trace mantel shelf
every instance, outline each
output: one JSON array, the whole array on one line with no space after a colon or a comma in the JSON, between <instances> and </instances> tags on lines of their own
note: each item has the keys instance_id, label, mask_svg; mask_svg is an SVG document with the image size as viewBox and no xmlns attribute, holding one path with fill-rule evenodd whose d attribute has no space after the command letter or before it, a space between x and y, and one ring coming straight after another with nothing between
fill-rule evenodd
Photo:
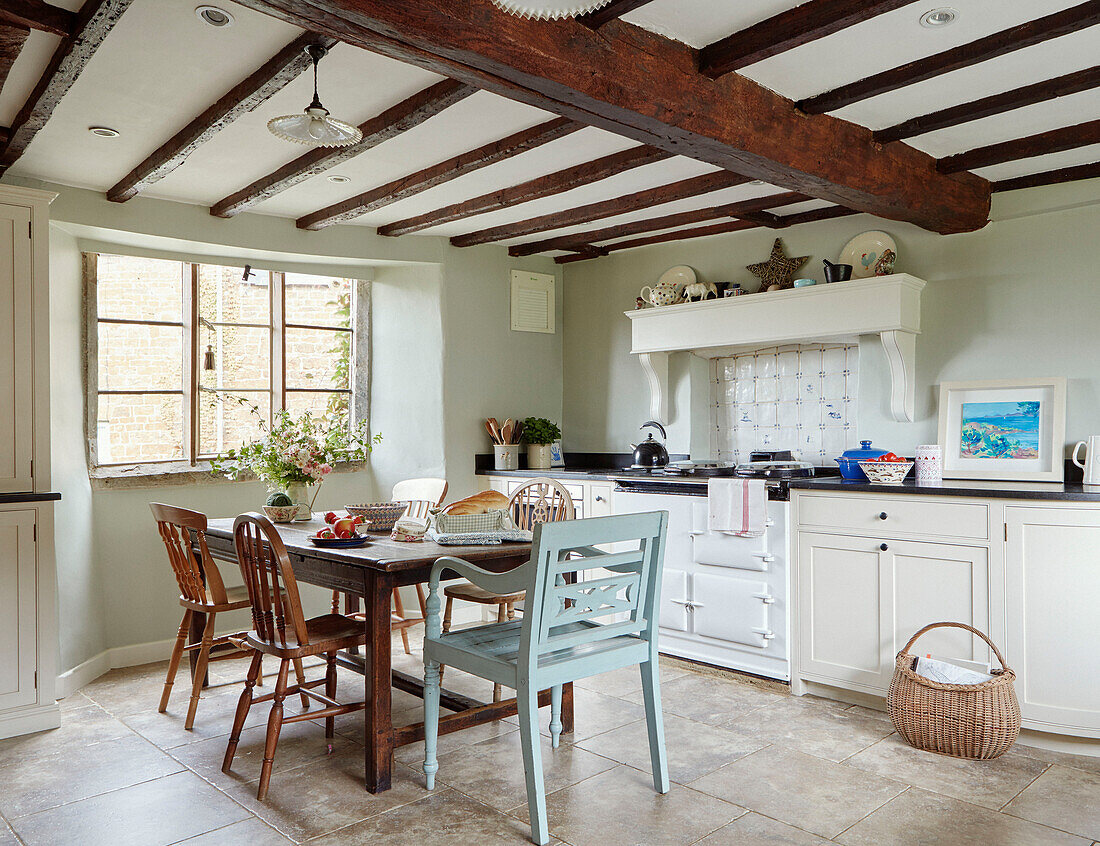
<instances>
[{"instance_id":1,"label":"mantel shelf","mask_svg":"<svg viewBox=\"0 0 1100 846\"><path fill-rule=\"evenodd\" d=\"M781 344L854 340L862 335L879 335L892 374L891 413L896 421L912 421L915 398L915 337L920 331L920 293L927 283L906 273L848 282L638 310L624 312L631 321L633 354L637 354L650 383L652 416L663 423L667 422L668 386L668 353L687 350L709 359L737 351Z\"/></svg>"}]
</instances>

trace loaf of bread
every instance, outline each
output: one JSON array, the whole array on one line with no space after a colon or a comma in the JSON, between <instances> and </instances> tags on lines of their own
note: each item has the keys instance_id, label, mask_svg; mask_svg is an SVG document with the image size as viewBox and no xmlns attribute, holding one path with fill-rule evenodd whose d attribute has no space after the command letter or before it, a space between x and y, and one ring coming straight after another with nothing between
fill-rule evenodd
<instances>
[{"instance_id":1,"label":"loaf of bread","mask_svg":"<svg viewBox=\"0 0 1100 846\"><path fill-rule=\"evenodd\" d=\"M494 490L486 490L454 502L442 509L442 513L450 515L462 515L479 514L494 510L507 510L509 501L506 496Z\"/></svg>"}]
</instances>

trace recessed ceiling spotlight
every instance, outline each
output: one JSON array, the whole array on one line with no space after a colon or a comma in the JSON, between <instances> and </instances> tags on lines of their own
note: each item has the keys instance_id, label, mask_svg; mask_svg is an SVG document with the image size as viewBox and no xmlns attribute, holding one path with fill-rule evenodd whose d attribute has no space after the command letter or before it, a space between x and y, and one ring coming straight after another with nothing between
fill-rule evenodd
<instances>
[{"instance_id":1,"label":"recessed ceiling spotlight","mask_svg":"<svg viewBox=\"0 0 1100 846\"><path fill-rule=\"evenodd\" d=\"M111 128L103 126L93 126L88 127L88 131L94 135L104 138L114 138L119 137L120 132Z\"/></svg>"},{"instance_id":2,"label":"recessed ceiling spotlight","mask_svg":"<svg viewBox=\"0 0 1100 846\"><path fill-rule=\"evenodd\" d=\"M343 175L337 175L333 174L326 177L328 181L338 184L346 184L352 180L348 177Z\"/></svg>"},{"instance_id":3,"label":"recessed ceiling spotlight","mask_svg":"<svg viewBox=\"0 0 1100 846\"><path fill-rule=\"evenodd\" d=\"M210 26L219 28L231 26L234 22L233 16L226 11L218 7L210 5L201 5L195 8L195 13L199 19Z\"/></svg>"},{"instance_id":4,"label":"recessed ceiling spotlight","mask_svg":"<svg viewBox=\"0 0 1100 846\"><path fill-rule=\"evenodd\" d=\"M922 26L928 28L941 28L951 24L957 19L958 14L956 10L948 7L942 7L930 10L921 15L919 21Z\"/></svg>"},{"instance_id":5,"label":"recessed ceiling spotlight","mask_svg":"<svg viewBox=\"0 0 1100 846\"><path fill-rule=\"evenodd\" d=\"M754 186L760 186L766 184L764 180L752 180L747 184Z\"/></svg>"}]
</instances>

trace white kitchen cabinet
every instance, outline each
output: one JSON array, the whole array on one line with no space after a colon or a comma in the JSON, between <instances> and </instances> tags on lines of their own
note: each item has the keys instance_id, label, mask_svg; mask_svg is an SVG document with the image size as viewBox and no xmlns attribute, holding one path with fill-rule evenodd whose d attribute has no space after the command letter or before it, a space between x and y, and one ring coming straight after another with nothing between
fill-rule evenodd
<instances>
[{"instance_id":1,"label":"white kitchen cabinet","mask_svg":"<svg viewBox=\"0 0 1100 846\"><path fill-rule=\"evenodd\" d=\"M1017 691L1026 727L1050 732L1100 738L1100 513L1100 508L1076 508L1068 505L1020 506L1005 508L1007 610L1009 623L1006 657L1018 676Z\"/></svg>"},{"instance_id":2,"label":"white kitchen cabinet","mask_svg":"<svg viewBox=\"0 0 1100 846\"><path fill-rule=\"evenodd\" d=\"M611 512L610 502L613 483L602 480L584 481L577 481L570 479L555 479L569 492L577 519L592 516L608 516ZM487 487L509 497L523 485L532 481L534 477L490 476L484 477ZM553 478L551 470L547 475Z\"/></svg>"},{"instance_id":3,"label":"white kitchen cabinet","mask_svg":"<svg viewBox=\"0 0 1100 846\"><path fill-rule=\"evenodd\" d=\"M33 288L31 228L32 208L26 205L0 203L0 493L27 492L34 490L32 469L33 451L33 369L30 356L33 343L33 317L32 304Z\"/></svg>"},{"instance_id":4,"label":"white kitchen cabinet","mask_svg":"<svg viewBox=\"0 0 1100 846\"><path fill-rule=\"evenodd\" d=\"M59 714L55 698L57 641L56 588L53 545L53 499L58 498L49 492L50 476L48 206L56 194L5 185L0 187L0 491L4 501L0 505L0 738L59 726Z\"/></svg>"},{"instance_id":5,"label":"white kitchen cabinet","mask_svg":"<svg viewBox=\"0 0 1100 846\"><path fill-rule=\"evenodd\" d=\"M0 510L0 654L5 657L0 663L0 711L33 704L36 700L37 642L36 513L34 509Z\"/></svg>"},{"instance_id":6,"label":"white kitchen cabinet","mask_svg":"<svg viewBox=\"0 0 1100 846\"><path fill-rule=\"evenodd\" d=\"M990 634L997 641L999 627L991 627L988 550L980 547L895 539L802 532L798 538L798 598L800 611L799 666L803 678L884 695L888 688L896 655L914 633L928 623L947 620L966 623ZM922 637L916 650L983 670L987 665L987 649L980 640L962 630L936 630Z\"/></svg>"}]
</instances>

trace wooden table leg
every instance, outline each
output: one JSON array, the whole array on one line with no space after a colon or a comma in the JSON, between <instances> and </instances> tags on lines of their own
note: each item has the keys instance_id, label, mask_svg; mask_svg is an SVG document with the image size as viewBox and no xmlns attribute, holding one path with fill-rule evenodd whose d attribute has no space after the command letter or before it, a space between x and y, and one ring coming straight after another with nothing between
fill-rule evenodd
<instances>
[{"instance_id":1,"label":"wooden table leg","mask_svg":"<svg viewBox=\"0 0 1100 846\"><path fill-rule=\"evenodd\" d=\"M572 682L563 684L561 716L563 733L572 733L574 730L574 686Z\"/></svg>"},{"instance_id":2,"label":"wooden table leg","mask_svg":"<svg viewBox=\"0 0 1100 846\"><path fill-rule=\"evenodd\" d=\"M392 581L388 574L368 571L365 574L365 596L364 601L366 622L365 671L364 675L366 700L365 714L365 781L367 790L373 794L390 790L394 742L391 709L391 640L390 609Z\"/></svg>"},{"instance_id":3,"label":"wooden table leg","mask_svg":"<svg viewBox=\"0 0 1100 846\"><path fill-rule=\"evenodd\" d=\"M191 614L191 618L188 643L197 643L202 640L207 618L206 613L195 611ZM193 683L199 651L198 649L193 649L188 652L191 679ZM203 681L203 688L207 687L209 683L208 671Z\"/></svg>"}]
</instances>

